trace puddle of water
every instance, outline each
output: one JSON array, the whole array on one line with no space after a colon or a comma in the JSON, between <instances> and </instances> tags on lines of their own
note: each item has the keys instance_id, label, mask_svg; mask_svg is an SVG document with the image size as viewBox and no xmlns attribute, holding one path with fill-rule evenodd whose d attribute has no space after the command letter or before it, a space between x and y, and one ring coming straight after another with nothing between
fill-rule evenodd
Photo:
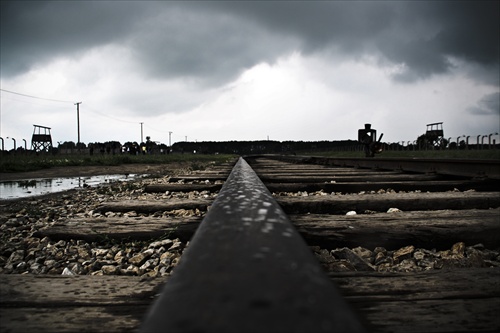
<instances>
[{"instance_id":1,"label":"puddle of water","mask_svg":"<svg viewBox=\"0 0 500 333\"><path fill-rule=\"evenodd\" d=\"M87 185L94 186L105 183L128 181L135 179L142 175L128 174L130 175L104 175L84 177L70 177L43 179L37 179L14 181L8 181L0 182L0 199L11 199L27 197L59 192L71 189L82 188Z\"/></svg>"}]
</instances>

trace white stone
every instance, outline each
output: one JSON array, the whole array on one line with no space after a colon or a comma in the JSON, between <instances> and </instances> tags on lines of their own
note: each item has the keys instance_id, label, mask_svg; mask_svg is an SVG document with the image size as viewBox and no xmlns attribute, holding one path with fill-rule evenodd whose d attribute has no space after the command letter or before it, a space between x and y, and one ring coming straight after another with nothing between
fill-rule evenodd
<instances>
[{"instance_id":1,"label":"white stone","mask_svg":"<svg viewBox=\"0 0 500 333\"><path fill-rule=\"evenodd\" d=\"M65 267L61 275L67 275L69 276L76 275L72 270L66 267L66 269Z\"/></svg>"},{"instance_id":2,"label":"white stone","mask_svg":"<svg viewBox=\"0 0 500 333\"><path fill-rule=\"evenodd\" d=\"M154 248L165 247L169 245L173 244L173 240L169 239L165 239L163 240L157 241L150 243L148 247L150 248Z\"/></svg>"}]
</instances>

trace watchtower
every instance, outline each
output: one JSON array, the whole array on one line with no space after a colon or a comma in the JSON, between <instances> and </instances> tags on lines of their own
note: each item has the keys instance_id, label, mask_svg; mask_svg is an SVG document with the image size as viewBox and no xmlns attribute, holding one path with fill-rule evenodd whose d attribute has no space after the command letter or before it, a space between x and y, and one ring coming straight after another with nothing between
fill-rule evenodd
<instances>
[{"instance_id":1,"label":"watchtower","mask_svg":"<svg viewBox=\"0 0 500 333\"><path fill-rule=\"evenodd\" d=\"M52 140L50 130L50 128L48 127L37 125L33 125L34 127L34 131L32 137L32 142L31 146L33 151L39 152L44 151L49 152L52 148Z\"/></svg>"},{"instance_id":2,"label":"watchtower","mask_svg":"<svg viewBox=\"0 0 500 333\"><path fill-rule=\"evenodd\" d=\"M427 128L425 136L428 143L431 143L433 147L440 147L444 144L443 139L444 137L443 122L437 122L439 123L435 123L427 124Z\"/></svg>"}]
</instances>

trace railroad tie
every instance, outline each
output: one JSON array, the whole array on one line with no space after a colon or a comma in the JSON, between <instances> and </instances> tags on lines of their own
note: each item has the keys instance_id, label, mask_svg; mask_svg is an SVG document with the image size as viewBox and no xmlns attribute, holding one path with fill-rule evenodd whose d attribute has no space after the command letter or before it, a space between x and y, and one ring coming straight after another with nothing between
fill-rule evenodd
<instances>
[{"instance_id":1,"label":"railroad tie","mask_svg":"<svg viewBox=\"0 0 500 333\"><path fill-rule=\"evenodd\" d=\"M365 328L357 315L342 297L337 288L327 276L307 245L295 229L286 215L265 186L244 159L240 157L213 204L194 235L179 264L149 311L140 328L140 333L155 332L364 332Z\"/></svg>"}]
</instances>

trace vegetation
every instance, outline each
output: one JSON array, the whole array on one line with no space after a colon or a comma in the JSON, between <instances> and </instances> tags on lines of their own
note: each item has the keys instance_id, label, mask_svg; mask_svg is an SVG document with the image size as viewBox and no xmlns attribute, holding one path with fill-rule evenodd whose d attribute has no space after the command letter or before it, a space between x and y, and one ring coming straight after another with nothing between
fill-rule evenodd
<instances>
[{"instance_id":1,"label":"vegetation","mask_svg":"<svg viewBox=\"0 0 500 333\"><path fill-rule=\"evenodd\" d=\"M191 154L138 155L121 154L113 155L94 155L92 156L80 154L64 155L38 154L40 155L4 154L0 160L0 172L22 172L38 170L54 167L81 166L108 166L128 164L157 164L182 163L186 163L196 169L204 163L211 162L218 164L223 163L237 156L233 155L223 154L213 155Z\"/></svg>"},{"instance_id":2,"label":"vegetation","mask_svg":"<svg viewBox=\"0 0 500 333\"><path fill-rule=\"evenodd\" d=\"M223 163L237 156L228 154L192 154L144 155L131 155L127 154L111 155L54 155L46 154L34 155L6 154L1 156L0 163L0 172L21 172L45 169L53 167L76 166L108 166L128 164L165 164L182 162L187 163L191 166L193 170L198 169L206 162ZM414 151L410 150L394 151L384 151L373 158L428 158L481 159L500 160L500 149L493 149L491 150L430 150ZM315 156L357 158L364 158L364 151L296 151L295 155L308 155Z\"/></svg>"},{"instance_id":3,"label":"vegetation","mask_svg":"<svg viewBox=\"0 0 500 333\"><path fill-rule=\"evenodd\" d=\"M110 166L128 164L157 164L184 163L190 166L193 170L200 169L209 162L221 163L241 155L264 154L286 154L333 157L364 158L363 146L355 140L306 142L300 141L239 141L217 142L178 142L171 147L156 144L147 137L146 143L139 144L128 142L121 146L119 142L112 141L104 143L92 143L87 146L81 144L80 150L73 142L66 142L53 149L52 153L42 152L36 154L32 151L27 151L20 148L12 152L0 151L0 172L21 172L39 170L54 167L81 166ZM380 154L376 154L374 158L428 158L479 159L500 160L500 145L468 145L464 142L459 145L438 146L428 145L424 139L421 144L404 146L398 143L384 144L384 151Z\"/></svg>"}]
</instances>

